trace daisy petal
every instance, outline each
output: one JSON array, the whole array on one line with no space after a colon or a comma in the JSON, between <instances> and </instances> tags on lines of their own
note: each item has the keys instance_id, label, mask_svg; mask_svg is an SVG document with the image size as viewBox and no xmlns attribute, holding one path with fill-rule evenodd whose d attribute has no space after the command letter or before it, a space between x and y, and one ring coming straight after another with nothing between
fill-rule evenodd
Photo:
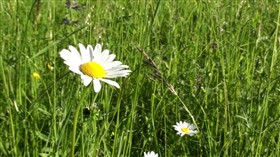
<instances>
[{"instance_id":1,"label":"daisy petal","mask_svg":"<svg viewBox=\"0 0 280 157\"><path fill-rule=\"evenodd\" d=\"M110 72L110 74L108 71L108 75L107 73L106 78L111 78L122 77L126 77L128 75L130 75L128 74L132 71L128 70L123 70L121 71Z\"/></svg>"},{"instance_id":2,"label":"daisy petal","mask_svg":"<svg viewBox=\"0 0 280 157\"><path fill-rule=\"evenodd\" d=\"M64 59L64 63L68 65L69 66L74 65L78 65L82 63L82 60L81 62L79 55L78 57L74 54L69 51L69 50L64 49L59 53L60 55L60 57Z\"/></svg>"},{"instance_id":3,"label":"daisy petal","mask_svg":"<svg viewBox=\"0 0 280 157\"><path fill-rule=\"evenodd\" d=\"M83 81L84 86L88 86L92 80L92 78L86 75L81 74L81 78Z\"/></svg>"},{"instance_id":4,"label":"daisy petal","mask_svg":"<svg viewBox=\"0 0 280 157\"><path fill-rule=\"evenodd\" d=\"M70 44L69 49L72 53L72 57L74 57L77 61L78 59L82 61L81 55L80 54L77 50L76 48L71 45ZM77 57L77 58L76 59L76 57Z\"/></svg>"},{"instance_id":5,"label":"daisy petal","mask_svg":"<svg viewBox=\"0 0 280 157\"><path fill-rule=\"evenodd\" d=\"M87 50L83 44L79 44L80 51L83 62L89 62L91 60L90 56L90 52L88 51Z\"/></svg>"},{"instance_id":6,"label":"daisy petal","mask_svg":"<svg viewBox=\"0 0 280 157\"><path fill-rule=\"evenodd\" d=\"M116 88L120 88L119 84L116 82L111 80L105 79L99 79L102 81L108 83L108 84L116 87Z\"/></svg>"},{"instance_id":7,"label":"daisy petal","mask_svg":"<svg viewBox=\"0 0 280 157\"><path fill-rule=\"evenodd\" d=\"M105 70L109 70L110 68L118 66L122 64L120 61L116 61L112 62L106 65L104 65Z\"/></svg>"},{"instance_id":8,"label":"daisy petal","mask_svg":"<svg viewBox=\"0 0 280 157\"><path fill-rule=\"evenodd\" d=\"M100 44L97 44L95 47L95 48L92 54L94 58L98 57L101 53L102 48Z\"/></svg>"},{"instance_id":9,"label":"daisy petal","mask_svg":"<svg viewBox=\"0 0 280 157\"><path fill-rule=\"evenodd\" d=\"M105 61L106 61L109 56L109 50L104 50L101 54L99 59L99 63L102 65L103 65Z\"/></svg>"},{"instance_id":10,"label":"daisy petal","mask_svg":"<svg viewBox=\"0 0 280 157\"><path fill-rule=\"evenodd\" d=\"M78 66L70 66L69 69L70 70L75 73L78 74L80 74L81 76L82 73L79 68Z\"/></svg>"},{"instance_id":11,"label":"daisy petal","mask_svg":"<svg viewBox=\"0 0 280 157\"><path fill-rule=\"evenodd\" d=\"M70 56L71 54L72 53L68 50L64 49L59 53L61 58L62 58L66 61L71 61L72 60Z\"/></svg>"},{"instance_id":12,"label":"daisy petal","mask_svg":"<svg viewBox=\"0 0 280 157\"><path fill-rule=\"evenodd\" d=\"M110 54L112 55L109 55L107 59L104 63L104 65L106 65L114 60L116 56L115 54Z\"/></svg>"},{"instance_id":13,"label":"daisy petal","mask_svg":"<svg viewBox=\"0 0 280 157\"><path fill-rule=\"evenodd\" d=\"M93 51L94 53L92 46L90 45L87 46L87 51L89 52L91 60L93 57Z\"/></svg>"},{"instance_id":14,"label":"daisy petal","mask_svg":"<svg viewBox=\"0 0 280 157\"><path fill-rule=\"evenodd\" d=\"M99 80L97 79L93 79L94 86L94 90L97 94L101 89L101 84Z\"/></svg>"},{"instance_id":15,"label":"daisy petal","mask_svg":"<svg viewBox=\"0 0 280 157\"><path fill-rule=\"evenodd\" d=\"M119 71L126 68L130 68L126 65L118 65L120 66L113 67L107 70L108 71Z\"/></svg>"}]
</instances>

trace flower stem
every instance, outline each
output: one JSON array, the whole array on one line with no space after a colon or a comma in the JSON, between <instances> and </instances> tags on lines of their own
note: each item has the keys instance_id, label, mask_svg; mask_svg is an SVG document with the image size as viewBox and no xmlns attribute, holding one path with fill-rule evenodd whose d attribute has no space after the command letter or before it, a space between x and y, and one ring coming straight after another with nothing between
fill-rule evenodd
<instances>
[{"instance_id":1,"label":"flower stem","mask_svg":"<svg viewBox=\"0 0 280 157\"><path fill-rule=\"evenodd\" d=\"M183 104L184 109L185 109L191 118L193 122L196 127L196 128L199 132L199 128L193 116L186 105L178 95L177 96L182 104Z\"/></svg>"},{"instance_id":2,"label":"flower stem","mask_svg":"<svg viewBox=\"0 0 280 157\"><path fill-rule=\"evenodd\" d=\"M74 157L75 155L75 151L76 139L77 123L80 111L80 109L83 103L84 98L88 95L89 88L88 88L86 89L85 89L83 93L79 103L76 109L74 117L73 128L72 144L71 147L71 157Z\"/></svg>"}]
</instances>

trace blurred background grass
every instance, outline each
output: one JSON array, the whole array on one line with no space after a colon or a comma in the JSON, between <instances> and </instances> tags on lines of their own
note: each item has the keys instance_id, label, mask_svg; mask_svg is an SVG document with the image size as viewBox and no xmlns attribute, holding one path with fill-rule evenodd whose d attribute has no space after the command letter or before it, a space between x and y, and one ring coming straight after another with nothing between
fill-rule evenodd
<instances>
[{"instance_id":1,"label":"blurred background grass","mask_svg":"<svg viewBox=\"0 0 280 157\"><path fill-rule=\"evenodd\" d=\"M161 156L276 156L280 154L279 131L280 110L279 99L279 28L279 1L246 1L242 0L232 1L186 1L182 0L176 1L97 1L19 0L12 1L2 0L0 4L1 19L0 28L1 49L0 62L1 89L0 96L1 109L0 116L0 156L70 156L74 113L78 103L83 103L83 107L90 106L90 114L86 115L81 112L79 117L77 133L77 143L75 149L75 156L143 156L144 151L155 151ZM87 98L80 100L86 88L82 85L79 75L71 74L58 53L70 45L77 47L78 43L94 45L98 43L103 44L103 49L108 49L117 55L117 59L128 65L133 72L127 79L117 79L121 86L119 90L103 84L101 92L97 94L91 89ZM178 98L182 99L194 117L200 132L195 136L178 136L172 126L179 120L194 123ZM157 71L145 57L143 51L153 59L162 75L158 75ZM170 91L165 81L171 84L177 92L178 96ZM41 78L37 80L31 76L35 72L39 73ZM97 108L93 107L93 103L97 103Z\"/></svg>"}]
</instances>

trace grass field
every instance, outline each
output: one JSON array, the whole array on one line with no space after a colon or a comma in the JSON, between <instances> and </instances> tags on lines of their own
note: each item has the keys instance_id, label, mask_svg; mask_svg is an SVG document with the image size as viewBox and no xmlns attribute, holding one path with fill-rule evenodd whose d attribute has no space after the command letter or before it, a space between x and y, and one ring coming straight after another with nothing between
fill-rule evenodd
<instances>
[{"instance_id":1,"label":"grass field","mask_svg":"<svg viewBox=\"0 0 280 157\"><path fill-rule=\"evenodd\" d=\"M246 157L275 157L280 155L280 63L278 54L280 42L280 2L273 0L248 1L244 0L212 0L177 0L116 1L102 0L73 1L61 0L1 0L0 5L0 88L0 156L17 157L75 156L80 157L136 157L144 156L144 152L153 151L160 157L208 156L213 157L227 156ZM100 93L94 93L92 82L88 87L84 86L79 75L72 73L58 53L72 45L77 48L79 43L94 46L98 43L102 44L102 49L108 49L116 55L116 59L127 65L132 72L127 78L112 79L120 84L121 88L117 89L103 82ZM172 126L181 120L197 126L198 134L191 136L179 136ZM38 73L40 78L33 77L33 73Z\"/></svg>"}]
</instances>

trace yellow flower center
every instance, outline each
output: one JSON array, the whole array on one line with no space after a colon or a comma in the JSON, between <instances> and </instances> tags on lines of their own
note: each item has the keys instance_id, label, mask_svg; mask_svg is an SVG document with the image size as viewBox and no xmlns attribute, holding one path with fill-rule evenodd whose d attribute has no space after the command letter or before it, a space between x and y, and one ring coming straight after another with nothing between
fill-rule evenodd
<instances>
[{"instance_id":1,"label":"yellow flower center","mask_svg":"<svg viewBox=\"0 0 280 157\"><path fill-rule=\"evenodd\" d=\"M191 131L187 128L182 128L181 131L187 134L191 133L189 132Z\"/></svg>"},{"instance_id":2,"label":"yellow flower center","mask_svg":"<svg viewBox=\"0 0 280 157\"><path fill-rule=\"evenodd\" d=\"M105 77L106 73L105 69L99 64L95 62L89 62L82 64L80 67L81 72L84 74L93 78L101 78Z\"/></svg>"}]
</instances>

